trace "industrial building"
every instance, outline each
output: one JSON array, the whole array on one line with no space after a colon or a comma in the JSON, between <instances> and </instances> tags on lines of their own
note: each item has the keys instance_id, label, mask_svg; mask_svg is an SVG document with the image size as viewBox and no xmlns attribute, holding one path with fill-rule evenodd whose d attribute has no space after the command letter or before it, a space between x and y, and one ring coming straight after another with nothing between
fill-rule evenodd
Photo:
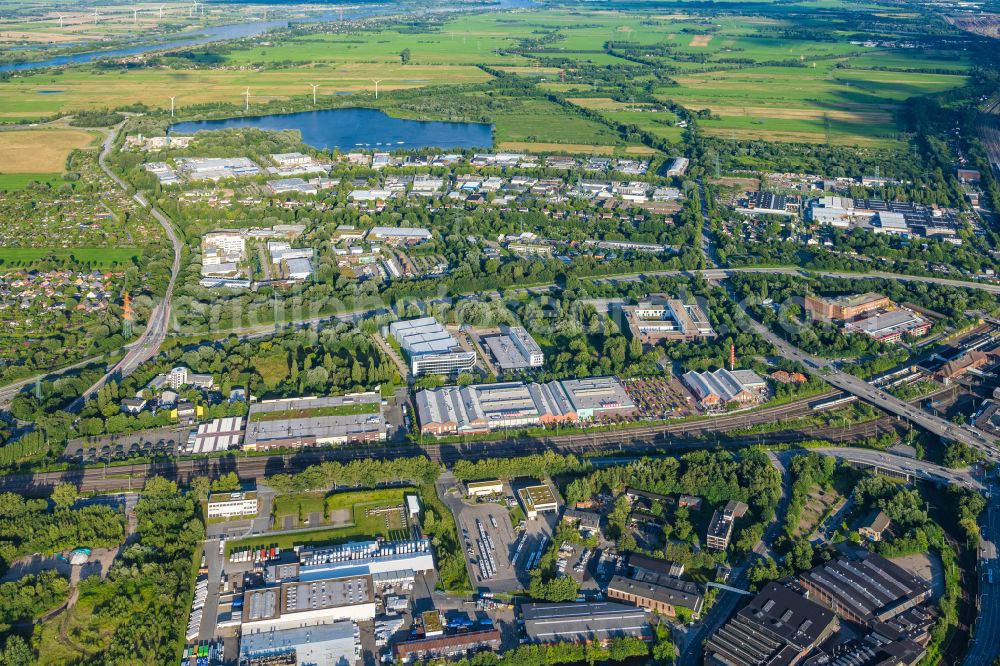
<instances>
[{"instance_id":1,"label":"industrial building","mask_svg":"<svg viewBox=\"0 0 1000 666\"><path fill-rule=\"evenodd\" d=\"M355 575L351 576L316 578L308 580L289 581L261 588L245 590L242 617L242 632L246 634L308 626L344 620L362 621L375 619L376 605L374 586L371 575Z\"/></svg>"},{"instance_id":2,"label":"industrial building","mask_svg":"<svg viewBox=\"0 0 1000 666\"><path fill-rule=\"evenodd\" d=\"M500 325L500 335L485 337L484 341L497 363L503 371L514 371L541 367L544 363L544 354L541 348L525 328Z\"/></svg>"},{"instance_id":3,"label":"industrial building","mask_svg":"<svg viewBox=\"0 0 1000 666\"><path fill-rule=\"evenodd\" d=\"M686 304L679 300L663 294L655 294L650 296L648 301L641 302L636 305L622 305L619 309L623 321L619 322L622 329L627 328L632 338L638 339L645 345L653 345L665 340L692 340L703 337L714 337L715 333L707 316L698 304Z\"/></svg>"},{"instance_id":4,"label":"industrial building","mask_svg":"<svg viewBox=\"0 0 1000 666\"><path fill-rule=\"evenodd\" d=\"M610 376L577 379L564 380L559 383L573 407L577 420L584 422L606 418L633 416L638 410L622 384L616 377Z\"/></svg>"},{"instance_id":5,"label":"industrial building","mask_svg":"<svg viewBox=\"0 0 1000 666\"><path fill-rule=\"evenodd\" d=\"M272 666L281 663L299 666L321 665L328 666L352 666L356 663L360 645L354 623L350 621L337 621L316 625L245 633L241 636L239 651L239 666Z\"/></svg>"},{"instance_id":6,"label":"industrial building","mask_svg":"<svg viewBox=\"0 0 1000 666\"><path fill-rule=\"evenodd\" d=\"M526 516L530 519L535 519L539 513L548 513L558 511L559 506L556 498L550 487L544 483L539 485L524 487L518 491L518 496L524 509Z\"/></svg>"},{"instance_id":7,"label":"industrial building","mask_svg":"<svg viewBox=\"0 0 1000 666\"><path fill-rule=\"evenodd\" d=\"M844 329L849 332L859 332L879 341L887 343L894 343L900 341L903 335L918 337L927 333L931 326L930 322L917 314L905 309L897 309L877 313L873 315L847 322Z\"/></svg>"},{"instance_id":8,"label":"industrial building","mask_svg":"<svg viewBox=\"0 0 1000 666\"><path fill-rule=\"evenodd\" d=\"M421 432L434 435L457 434L475 434L505 429L541 425L563 421L576 421L576 415L558 381L545 384L524 384L519 381L461 387L453 386L423 390L417 393L415 401Z\"/></svg>"},{"instance_id":9,"label":"industrial building","mask_svg":"<svg viewBox=\"0 0 1000 666\"><path fill-rule=\"evenodd\" d=\"M731 620L707 639L704 650L705 664L709 666L794 666L802 661L813 649L824 641L838 626L836 617L831 611L778 583L772 582L765 585L761 592Z\"/></svg>"},{"instance_id":10,"label":"industrial building","mask_svg":"<svg viewBox=\"0 0 1000 666\"><path fill-rule=\"evenodd\" d=\"M434 570L434 562L430 541L426 538L410 541L382 542L371 541L352 542L330 547L305 547L300 550L297 577L304 581L335 576L377 575L404 572L411 579L415 573L426 573Z\"/></svg>"},{"instance_id":11,"label":"industrial building","mask_svg":"<svg viewBox=\"0 0 1000 666\"><path fill-rule=\"evenodd\" d=\"M577 642L592 642L605 643L616 637L632 637L650 640L652 632L644 610L633 606L610 602L592 603L528 603L521 606L525 631L530 641L538 643Z\"/></svg>"},{"instance_id":12,"label":"industrial building","mask_svg":"<svg viewBox=\"0 0 1000 666\"><path fill-rule=\"evenodd\" d=\"M506 429L570 422L586 421L615 416L631 416L637 409L621 383L615 377L596 377L580 380L553 381L542 384L534 383L508 382L460 387L450 386L419 391L415 398L416 410L422 433L439 436L450 434L476 434Z\"/></svg>"},{"instance_id":13,"label":"industrial building","mask_svg":"<svg viewBox=\"0 0 1000 666\"><path fill-rule=\"evenodd\" d=\"M263 401L250 406L243 449L251 451L379 441L386 440L387 428L380 394L373 392L366 392L339 396L289 398Z\"/></svg>"},{"instance_id":14,"label":"industrial building","mask_svg":"<svg viewBox=\"0 0 1000 666\"><path fill-rule=\"evenodd\" d=\"M666 177L680 177L685 174L689 165L689 159L684 157L678 157L672 159L665 173Z\"/></svg>"},{"instance_id":15,"label":"industrial building","mask_svg":"<svg viewBox=\"0 0 1000 666\"><path fill-rule=\"evenodd\" d=\"M207 518L226 518L256 516L259 510L259 500L255 489L244 492L228 492L212 493L207 500Z\"/></svg>"},{"instance_id":16,"label":"industrial building","mask_svg":"<svg viewBox=\"0 0 1000 666\"><path fill-rule=\"evenodd\" d=\"M239 447L243 439L245 431L244 418L239 416L214 419L208 423L199 424L188 452L195 454L203 454L227 450Z\"/></svg>"},{"instance_id":17,"label":"industrial building","mask_svg":"<svg viewBox=\"0 0 1000 666\"><path fill-rule=\"evenodd\" d=\"M860 559L841 558L826 563L801 574L798 581L813 600L829 608L842 619L874 629L878 623L887 622L931 599L931 587L927 582L887 559L874 553L869 553Z\"/></svg>"},{"instance_id":18,"label":"industrial building","mask_svg":"<svg viewBox=\"0 0 1000 666\"><path fill-rule=\"evenodd\" d=\"M829 321L842 321L856 318L860 315L870 312L891 307L892 303L888 297L872 292L850 295L844 295L833 297L822 297L811 295L805 296L805 308L812 317Z\"/></svg>"},{"instance_id":19,"label":"industrial building","mask_svg":"<svg viewBox=\"0 0 1000 666\"><path fill-rule=\"evenodd\" d=\"M629 603L671 618L678 617L678 609L684 609L681 614L688 615L693 619L698 619L704 605L704 597L699 586L692 582L669 576L644 572L639 572L630 579L623 576L614 576L608 584L607 593L609 599Z\"/></svg>"},{"instance_id":20,"label":"industrial building","mask_svg":"<svg viewBox=\"0 0 1000 666\"><path fill-rule=\"evenodd\" d=\"M498 651L501 643L501 635L498 629L491 628L477 631L466 631L460 633L427 637L421 639L397 642L393 647L393 652L396 658L404 663L435 659L457 659L482 650Z\"/></svg>"},{"instance_id":21,"label":"industrial building","mask_svg":"<svg viewBox=\"0 0 1000 666\"><path fill-rule=\"evenodd\" d=\"M629 568L633 571L633 575L644 573L674 577L679 578L683 575L685 568L683 564L678 562L650 557L639 553L633 553L629 555L627 563Z\"/></svg>"},{"instance_id":22,"label":"industrial building","mask_svg":"<svg viewBox=\"0 0 1000 666\"><path fill-rule=\"evenodd\" d=\"M252 176L260 174L260 167L247 157L235 157L233 158L175 158L178 171L190 180L210 180L217 181L221 179Z\"/></svg>"},{"instance_id":23,"label":"industrial building","mask_svg":"<svg viewBox=\"0 0 1000 666\"><path fill-rule=\"evenodd\" d=\"M375 226L367 234L367 241L378 241L385 242L389 244L401 244L412 245L429 240L431 236L430 230L423 228L393 227Z\"/></svg>"},{"instance_id":24,"label":"industrial building","mask_svg":"<svg viewBox=\"0 0 1000 666\"><path fill-rule=\"evenodd\" d=\"M926 649L916 642L905 639L900 640L885 636L877 632L872 632L863 637L851 640L828 649L824 646L803 662L804 666L913 666L920 663L926 653Z\"/></svg>"},{"instance_id":25,"label":"industrial building","mask_svg":"<svg viewBox=\"0 0 1000 666\"><path fill-rule=\"evenodd\" d=\"M735 212L750 216L763 215L774 215L786 217L796 217L801 207L801 199L797 196L790 196L768 192L754 191L756 192L747 192L745 196L738 201Z\"/></svg>"},{"instance_id":26,"label":"industrial building","mask_svg":"<svg viewBox=\"0 0 1000 666\"><path fill-rule=\"evenodd\" d=\"M408 356L413 375L430 374L455 374L472 370L476 362L475 352L465 350L452 335L438 322L432 316L416 319L393 322L388 326L388 331Z\"/></svg>"},{"instance_id":27,"label":"industrial building","mask_svg":"<svg viewBox=\"0 0 1000 666\"><path fill-rule=\"evenodd\" d=\"M468 482L466 488L468 497L477 497L503 493L503 482L499 480L490 480L486 481Z\"/></svg>"},{"instance_id":28,"label":"industrial building","mask_svg":"<svg viewBox=\"0 0 1000 666\"><path fill-rule=\"evenodd\" d=\"M689 371L682 376L682 381L692 391L703 408L720 408L734 402L740 405L746 405L762 402L766 396L767 382L752 370L739 370L731 371L723 368L712 372L701 372Z\"/></svg>"}]
</instances>

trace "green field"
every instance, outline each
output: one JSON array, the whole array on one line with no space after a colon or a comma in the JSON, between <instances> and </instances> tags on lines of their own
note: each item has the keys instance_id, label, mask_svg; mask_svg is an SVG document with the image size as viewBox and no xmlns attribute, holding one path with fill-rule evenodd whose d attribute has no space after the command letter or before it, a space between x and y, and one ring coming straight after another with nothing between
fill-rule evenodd
<instances>
[{"instance_id":1,"label":"green field","mask_svg":"<svg viewBox=\"0 0 1000 666\"><path fill-rule=\"evenodd\" d=\"M142 256L142 248L26 248L6 247L0 249L0 268L23 267L29 266L52 256L56 261L71 259L79 262L92 264L95 268L109 268L137 262Z\"/></svg>"},{"instance_id":2,"label":"green field","mask_svg":"<svg viewBox=\"0 0 1000 666\"><path fill-rule=\"evenodd\" d=\"M13 191L23 189L33 182L54 185L60 183L62 179L61 174L57 173L15 173L13 174L0 174L0 191Z\"/></svg>"}]
</instances>

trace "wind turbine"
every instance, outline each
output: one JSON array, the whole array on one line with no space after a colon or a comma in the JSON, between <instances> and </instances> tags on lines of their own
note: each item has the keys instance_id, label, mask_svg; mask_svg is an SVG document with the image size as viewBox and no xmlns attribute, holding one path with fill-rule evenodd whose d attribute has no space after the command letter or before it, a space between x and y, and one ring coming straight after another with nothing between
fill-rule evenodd
<instances>
[{"instance_id":1,"label":"wind turbine","mask_svg":"<svg viewBox=\"0 0 1000 666\"><path fill-rule=\"evenodd\" d=\"M317 89L319 86L319 84L309 84L312 88L313 101L313 105L315 105L317 100L316 97L316 93Z\"/></svg>"},{"instance_id":2,"label":"wind turbine","mask_svg":"<svg viewBox=\"0 0 1000 666\"><path fill-rule=\"evenodd\" d=\"M249 109L250 90L248 87L245 92L243 94L245 97L245 111L248 111Z\"/></svg>"},{"instance_id":3,"label":"wind turbine","mask_svg":"<svg viewBox=\"0 0 1000 666\"><path fill-rule=\"evenodd\" d=\"M163 15L164 5L160 5L159 8L159 14L158 18L161 20L163 19Z\"/></svg>"},{"instance_id":4,"label":"wind turbine","mask_svg":"<svg viewBox=\"0 0 1000 666\"><path fill-rule=\"evenodd\" d=\"M133 24L137 24L138 7L133 7Z\"/></svg>"},{"instance_id":5,"label":"wind turbine","mask_svg":"<svg viewBox=\"0 0 1000 666\"><path fill-rule=\"evenodd\" d=\"M171 105L170 114L171 112L171 117L174 117L175 105L175 97L171 96L173 97L169 97Z\"/></svg>"},{"instance_id":6,"label":"wind turbine","mask_svg":"<svg viewBox=\"0 0 1000 666\"><path fill-rule=\"evenodd\" d=\"M98 23L99 19L99 13L97 9L95 9L94 12L94 23L95 27Z\"/></svg>"},{"instance_id":7,"label":"wind turbine","mask_svg":"<svg viewBox=\"0 0 1000 666\"><path fill-rule=\"evenodd\" d=\"M64 17L62 13L57 13L58 19L59 21L59 25L60 29L63 28L64 22L63 24L64 18Z\"/></svg>"},{"instance_id":8,"label":"wind turbine","mask_svg":"<svg viewBox=\"0 0 1000 666\"><path fill-rule=\"evenodd\" d=\"M382 81L380 80L372 80L375 86L375 98L377 101L378 97L378 84Z\"/></svg>"}]
</instances>

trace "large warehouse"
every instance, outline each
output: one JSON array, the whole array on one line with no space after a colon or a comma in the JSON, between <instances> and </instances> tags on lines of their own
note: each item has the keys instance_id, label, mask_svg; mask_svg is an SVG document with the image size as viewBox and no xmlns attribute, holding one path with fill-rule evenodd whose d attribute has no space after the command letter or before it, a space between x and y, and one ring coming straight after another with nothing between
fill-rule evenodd
<instances>
[{"instance_id":1,"label":"large warehouse","mask_svg":"<svg viewBox=\"0 0 1000 666\"><path fill-rule=\"evenodd\" d=\"M647 639L653 634L643 609L619 603L599 602L595 603L530 603L521 605L526 633L530 640L537 643L608 641L613 638L626 636Z\"/></svg>"},{"instance_id":2,"label":"large warehouse","mask_svg":"<svg viewBox=\"0 0 1000 666\"><path fill-rule=\"evenodd\" d=\"M336 546L317 548L305 547L300 552L300 566L298 574L299 580L305 581L319 578L336 576L374 575L400 571L417 572L429 572L434 570L433 555L429 539L424 538L412 541L382 542L371 541L346 543Z\"/></svg>"},{"instance_id":3,"label":"large warehouse","mask_svg":"<svg viewBox=\"0 0 1000 666\"><path fill-rule=\"evenodd\" d=\"M507 382L460 387L451 386L419 391L415 398L416 409L422 433L435 435L484 433L498 430L567 422L586 421L615 416L630 416L637 409L621 383L616 377L593 377L588 379L555 381L542 384L536 383Z\"/></svg>"},{"instance_id":4,"label":"large warehouse","mask_svg":"<svg viewBox=\"0 0 1000 666\"><path fill-rule=\"evenodd\" d=\"M240 664L264 664L291 663L301 666L317 664L331 664L337 666L355 664L357 659L355 628L354 623L349 621L337 621L316 625L275 630L244 633L240 639ZM295 660L288 662L277 661L284 656Z\"/></svg>"},{"instance_id":5,"label":"large warehouse","mask_svg":"<svg viewBox=\"0 0 1000 666\"><path fill-rule=\"evenodd\" d=\"M387 429L380 395L374 391L338 396L293 398L262 401L250 407L244 445L245 450L264 450L280 448L297 448L330 444L360 443L386 440Z\"/></svg>"},{"instance_id":6,"label":"large warehouse","mask_svg":"<svg viewBox=\"0 0 1000 666\"><path fill-rule=\"evenodd\" d=\"M376 604L374 586L371 575L341 577L331 576L325 578L284 582L278 585L248 590L244 594L242 628L243 634L293 628L344 620L359 621L372 620L376 613Z\"/></svg>"}]
</instances>

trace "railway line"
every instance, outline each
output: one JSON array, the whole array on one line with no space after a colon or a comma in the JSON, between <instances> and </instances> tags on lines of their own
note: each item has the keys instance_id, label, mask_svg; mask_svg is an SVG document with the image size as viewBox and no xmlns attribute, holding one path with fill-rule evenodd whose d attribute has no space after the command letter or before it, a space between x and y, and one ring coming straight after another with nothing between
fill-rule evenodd
<instances>
[{"instance_id":1,"label":"railway line","mask_svg":"<svg viewBox=\"0 0 1000 666\"><path fill-rule=\"evenodd\" d=\"M551 450L559 453L581 455L653 452L666 449L679 450L698 448L736 448L757 444L766 445L793 444L819 439L837 443L848 443L897 431L897 421L890 416L844 427L789 430L745 436L727 436L712 432L711 439L690 432L680 436L662 429L641 428L607 432L538 438L515 438L499 441L480 441L461 444L428 444L421 446L346 447L335 449L307 449L294 454L250 457L232 456L159 462L14 475L0 476L0 491L45 497L57 483L72 483L82 492L101 492L140 489L148 477L160 476L184 483L197 476L215 477L235 471L242 480L262 480L275 474L300 472L312 465L329 461L348 462L356 460L424 455L436 463L448 466L460 460L475 460L491 457L514 457Z\"/></svg>"}]
</instances>

